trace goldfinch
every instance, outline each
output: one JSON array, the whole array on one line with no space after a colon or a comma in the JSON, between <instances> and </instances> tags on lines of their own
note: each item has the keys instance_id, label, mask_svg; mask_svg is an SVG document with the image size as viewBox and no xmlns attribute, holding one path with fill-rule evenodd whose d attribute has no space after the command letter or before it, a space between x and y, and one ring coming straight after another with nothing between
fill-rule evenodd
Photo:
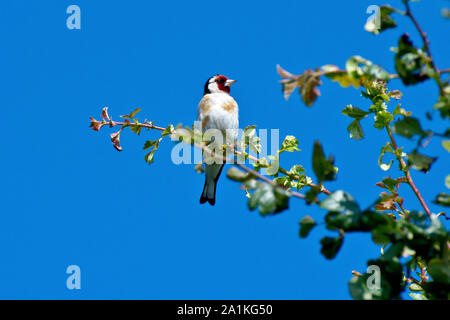
<instances>
[{"instance_id":1,"label":"goldfinch","mask_svg":"<svg viewBox=\"0 0 450 320\"><path fill-rule=\"evenodd\" d=\"M198 120L202 127L202 131L204 132L210 129L216 129L222 132L224 138L223 143L232 142L236 141L239 126L238 111L238 104L230 94L230 86L237 81L231 80L222 75L217 75L208 79L204 87L204 94L198 106ZM225 163L215 163L209 164L207 163L205 167L205 184L200 199L201 204L207 202L211 205L215 204L216 185Z\"/></svg>"}]
</instances>

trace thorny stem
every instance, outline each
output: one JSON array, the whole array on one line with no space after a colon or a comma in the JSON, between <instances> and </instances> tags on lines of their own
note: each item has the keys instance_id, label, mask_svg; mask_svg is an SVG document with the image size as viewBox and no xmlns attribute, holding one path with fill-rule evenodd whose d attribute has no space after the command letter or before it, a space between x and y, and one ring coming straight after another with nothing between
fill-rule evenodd
<instances>
[{"instance_id":1,"label":"thorny stem","mask_svg":"<svg viewBox=\"0 0 450 320\"><path fill-rule=\"evenodd\" d=\"M401 155L397 155L397 158L400 163L401 168L404 173L408 183L418 199L425 211L429 217L431 216L431 212L418 189L415 185L411 175L409 169ZM388 126L387 124L386 128L393 147L396 152L399 149L391 129L389 124Z\"/></svg>"},{"instance_id":2,"label":"thorny stem","mask_svg":"<svg viewBox=\"0 0 450 320\"><path fill-rule=\"evenodd\" d=\"M162 127L161 127L153 125L154 124L139 123L137 124L129 122L112 122L116 125L120 125L135 126L139 126L144 127L150 129L154 129L162 131L164 131L167 129Z\"/></svg>"}]
</instances>

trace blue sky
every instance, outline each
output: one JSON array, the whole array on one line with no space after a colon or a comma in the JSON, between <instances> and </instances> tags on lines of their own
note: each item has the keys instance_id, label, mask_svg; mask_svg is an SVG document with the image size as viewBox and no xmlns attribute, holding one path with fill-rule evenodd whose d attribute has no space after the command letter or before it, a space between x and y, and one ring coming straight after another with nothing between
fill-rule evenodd
<instances>
[{"instance_id":1,"label":"blue sky","mask_svg":"<svg viewBox=\"0 0 450 320\"><path fill-rule=\"evenodd\" d=\"M399 28L374 36L364 31L367 7L377 1L316 2L312 1L151 1L57 1L23 2L6 0L0 3L0 26L3 48L0 52L2 123L2 213L0 217L0 298L115 299L350 299L347 284L353 270L365 271L367 259L378 257L380 247L373 245L368 234L350 234L336 259L328 262L320 253L319 239L330 232L317 227L306 241L298 238L298 221L307 214L320 221L326 213L296 200L291 201L290 209L277 216L263 218L247 209L245 196L237 184L222 177L218 186L216 207L198 205L198 201L203 185L203 176L196 174L191 166L175 166L170 159L171 142L163 142L152 167L145 164L142 146L145 140L157 137L158 133L142 136L123 134L121 139L124 152L118 153L110 146L108 129L98 133L89 130L89 116L98 117L102 107L108 106L111 115L116 118L138 107L143 109L140 115L162 126L171 123L193 124L206 79L220 72L238 81L231 92L239 103L241 126L255 124L262 128L279 128L281 137L292 133L299 139L301 152L285 156L288 163L301 163L312 176L311 153L314 140L320 139L327 153L334 153L339 171L338 180L327 185L331 190L346 189L364 206L370 205L380 190L374 184L387 175L377 167L379 148L387 142L385 133L372 128L369 119L363 122L366 140L350 141L346 128L350 121L340 112L348 103L365 109L368 105L356 89L344 89L325 79L315 108L306 108L296 94L287 102L283 99L275 67L278 63L293 73L330 63L342 66L351 55L360 54L394 73L392 48L403 31L408 31L417 45L421 41L409 20L397 16ZM450 46L446 34L450 23L440 17L440 10L448 1L424 1L411 5L418 19L429 35L435 60L439 67L447 67ZM443 154L439 139L434 139L426 149L425 154L442 155L429 174L413 173L416 182L433 211L440 210L430 201L445 188L443 179L448 170L448 154ZM422 117L436 100L437 90L433 82L405 89L398 80L390 85L404 92L403 106ZM65 9L71 4L80 5L82 20L81 30L67 30ZM73 264L80 266L82 290L66 289L66 267ZM408 208L419 208L418 202L404 186L405 203ZM447 122L424 122L424 127L443 131ZM412 144L400 137L398 143L411 148ZM395 0L390 3L400 8L402 2Z\"/></svg>"}]
</instances>

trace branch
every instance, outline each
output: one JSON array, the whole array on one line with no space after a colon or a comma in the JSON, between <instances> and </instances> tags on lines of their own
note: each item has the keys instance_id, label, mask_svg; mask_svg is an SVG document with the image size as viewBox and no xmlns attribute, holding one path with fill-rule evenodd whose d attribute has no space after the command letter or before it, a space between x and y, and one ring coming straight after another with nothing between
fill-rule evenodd
<instances>
[{"instance_id":1,"label":"branch","mask_svg":"<svg viewBox=\"0 0 450 320\"><path fill-rule=\"evenodd\" d=\"M134 121L126 120L123 122L114 122L109 116L107 112L107 108L102 109L102 120L98 121L91 117L90 118L91 123L90 127L95 131L99 131L104 125L109 125L110 127L121 126L121 128L117 134L121 132L123 128L127 127L134 128L140 128L155 129L164 132L169 128L160 127L148 122L142 123L138 122L137 119L133 119L133 116L128 118ZM281 185L240 163L228 161L224 156L216 154L212 151L204 144L199 144L195 142L191 144L212 156L224 162L236 165L250 174L257 179L267 183L278 188L288 191L290 195L302 199L306 199L306 196L295 191L289 188L286 188ZM247 155L236 149L233 144L233 153L238 156L246 156L250 159L256 162L260 162L260 160L250 155ZM309 186L317 188L327 195L331 194L328 190L312 183ZM118 148L113 141L114 147L120 151L121 147Z\"/></svg>"},{"instance_id":2,"label":"branch","mask_svg":"<svg viewBox=\"0 0 450 320\"><path fill-rule=\"evenodd\" d=\"M404 173L408 183L418 199L425 211L429 217L431 216L431 212L418 189L415 185L409 170L409 168L406 164L402 156L400 155L396 152L397 157L397 158L400 163L401 168ZM394 147L395 152L399 149L391 129L389 124L388 126L387 124L386 128L393 147Z\"/></svg>"},{"instance_id":3,"label":"branch","mask_svg":"<svg viewBox=\"0 0 450 320\"><path fill-rule=\"evenodd\" d=\"M314 73L314 76L321 76L338 72L342 73L346 73L348 71L341 69L337 69L339 70L329 71L318 71ZM436 72L438 72L438 74L441 74L450 73L450 68L446 68L446 69L437 70L435 69ZM398 74L389 74L389 79L396 79L400 78ZM424 73L419 74L423 76L427 75ZM299 76L294 76L297 77L301 77Z\"/></svg>"},{"instance_id":4,"label":"branch","mask_svg":"<svg viewBox=\"0 0 450 320\"><path fill-rule=\"evenodd\" d=\"M409 5L409 0L404 0L406 11L406 16L408 16L415 26L421 37L423 41L425 49L427 53L430 60L430 64L436 73L438 76L441 72L437 67L435 64L429 45L429 39L427 38L427 34L423 31L417 20L413 15ZM438 84L440 89L440 93L442 94L443 90L442 84L439 78Z\"/></svg>"}]
</instances>

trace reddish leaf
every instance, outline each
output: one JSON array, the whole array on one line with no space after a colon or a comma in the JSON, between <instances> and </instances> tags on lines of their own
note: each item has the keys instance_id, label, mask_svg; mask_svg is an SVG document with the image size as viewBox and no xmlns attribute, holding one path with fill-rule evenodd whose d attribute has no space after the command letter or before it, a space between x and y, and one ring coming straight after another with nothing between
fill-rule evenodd
<instances>
[{"instance_id":1,"label":"reddish leaf","mask_svg":"<svg viewBox=\"0 0 450 320\"><path fill-rule=\"evenodd\" d=\"M108 107L104 107L102 110L101 116L107 120L111 120L109 116L107 111L108 109Z\"/></svg>"},{"instance_id":2,"label":"reddish leaf","mask_svg":"<svg viewBox=\"0 0 450 320\"><path fill-rule=\"evenodd\" d=\"M119 131L110 135L111 136L111 140L115 149L119 151L122 151L122 148L120 144L120 136L121 130L119 130Z\"/></svg>"},{"instance_id":3,"label":"reddish leaf","mask_svg":"<svg viewBox=\"0 0 450 320\"><path fill-rule=\"evenodd\" d=\"M94 131L100 131L101 127L105 124L103 121L98 121L91 117L90 118L91 123L90 126Z\"/></svg>"}]
</instances>

